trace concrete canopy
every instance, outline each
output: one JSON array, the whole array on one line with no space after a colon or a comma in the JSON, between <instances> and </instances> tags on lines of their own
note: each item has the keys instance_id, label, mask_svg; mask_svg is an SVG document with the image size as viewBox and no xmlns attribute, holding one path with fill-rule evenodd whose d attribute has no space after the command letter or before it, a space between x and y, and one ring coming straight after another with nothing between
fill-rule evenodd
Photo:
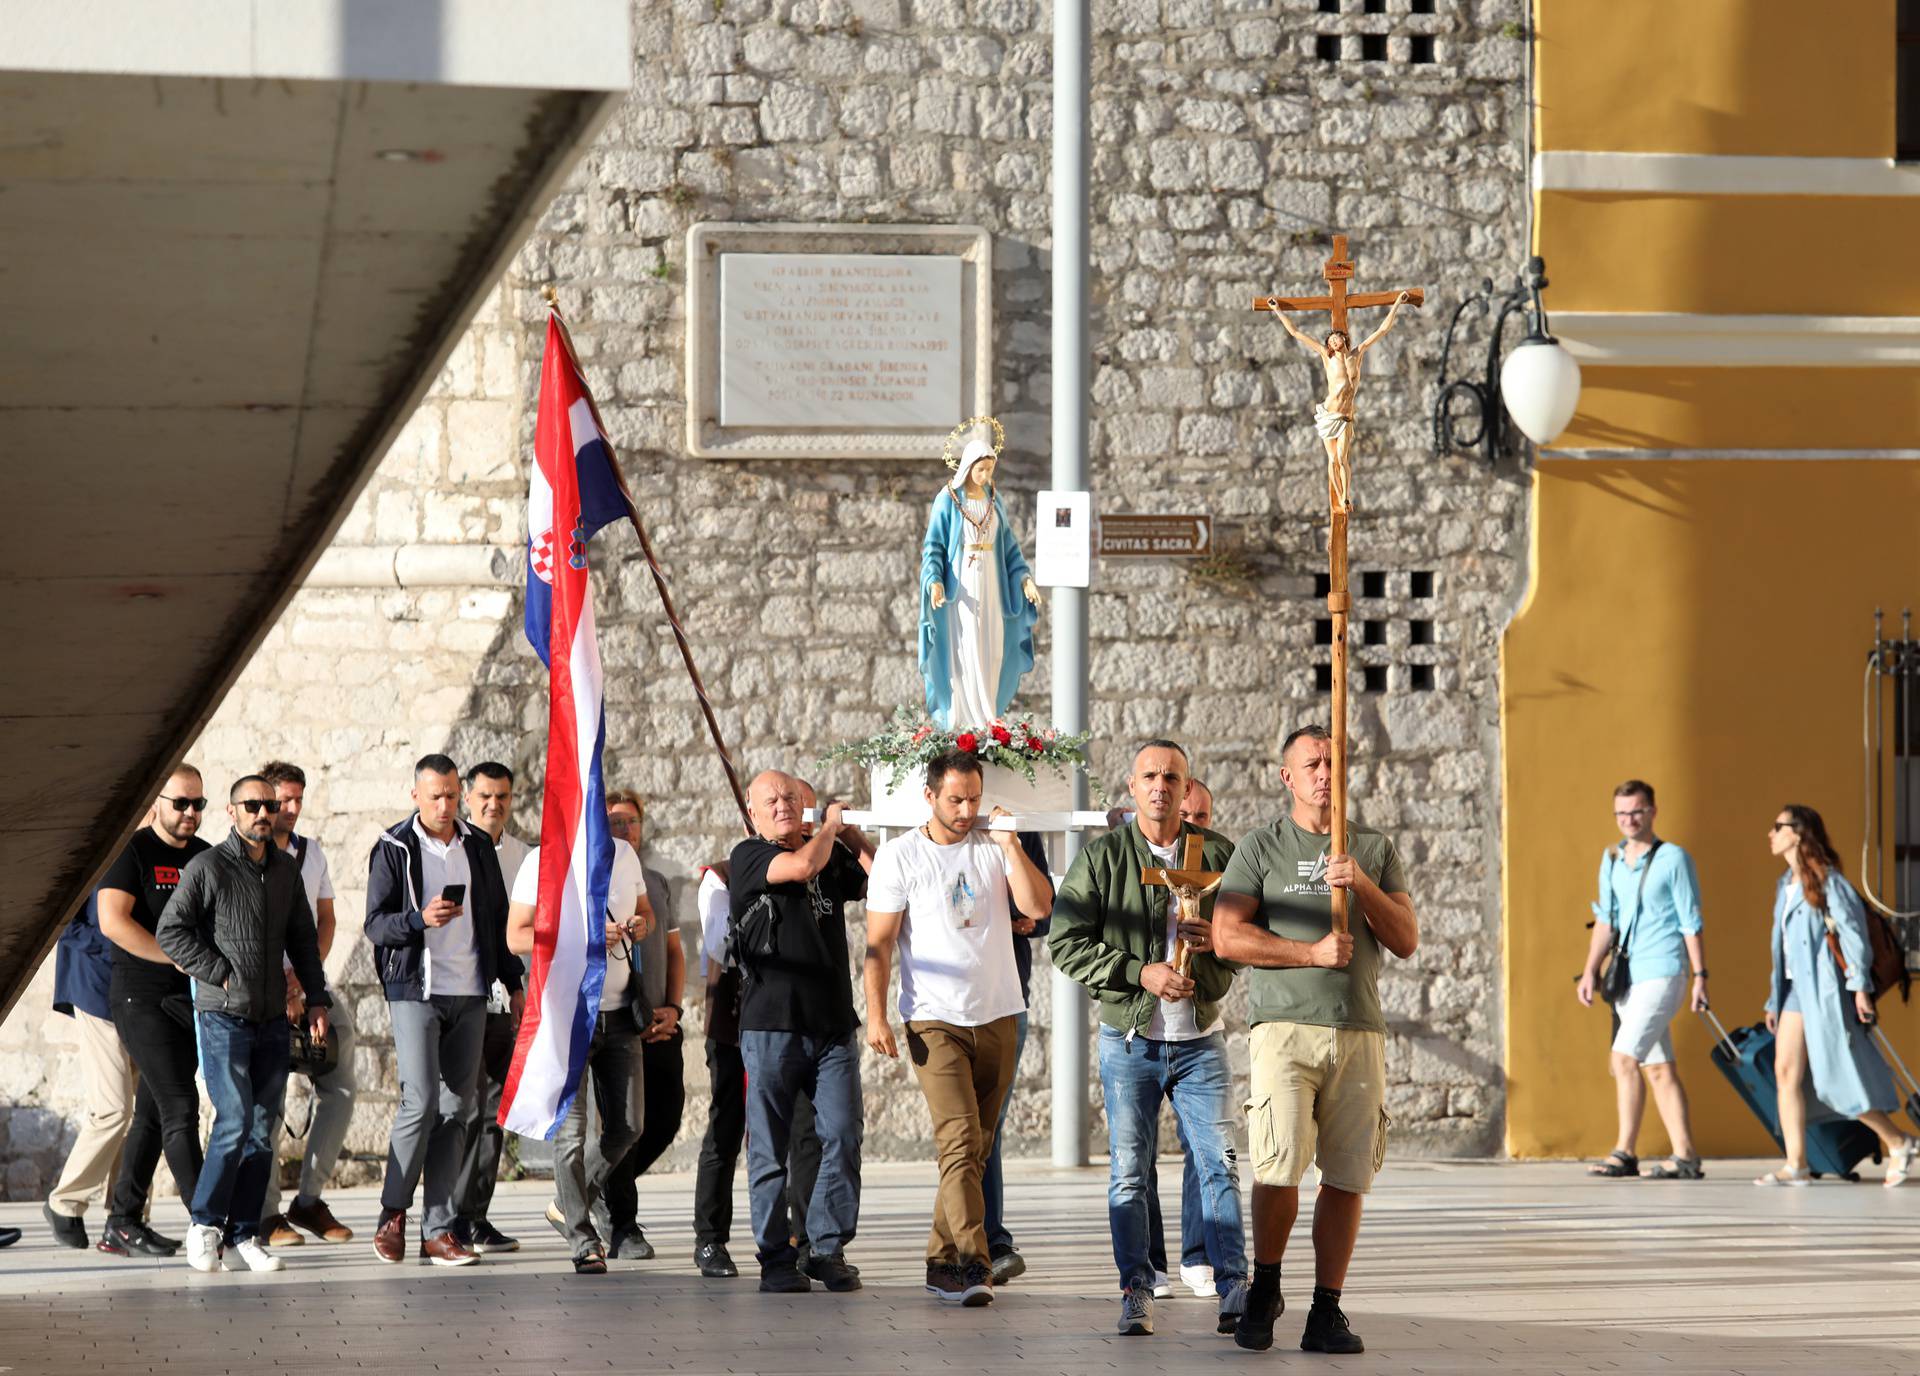
<instances>
[{"instance_id":1,"label":"concrete canopy","mask_svg":"<svg viewBox=\"0 0 1920 1376\"><path fill-rule=\"evenodd\" d=\"M11 531L0 553L0 854L0 1017L288 601L558 183L627 87L629 44L626 0L564 0L536 7L450 0L401 3L130 2L10 7L0 48L0 254L0 451L6 465Z\"/></svg>"}]
</instances>

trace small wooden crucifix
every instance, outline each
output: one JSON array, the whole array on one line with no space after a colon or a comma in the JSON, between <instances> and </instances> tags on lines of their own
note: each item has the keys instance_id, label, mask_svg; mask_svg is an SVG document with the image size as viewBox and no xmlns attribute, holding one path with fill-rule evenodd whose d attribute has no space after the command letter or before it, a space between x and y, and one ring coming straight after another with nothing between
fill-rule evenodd
<instances>
[{"instance_id":1,"label":"small wooden crucifix","mask_svg":"<svg viewBox=\"0 0 1920 1376\"><path fill-rule=\"evenodd\" d=\"M1182 869L1170 870L1163 867L1151 867L1142 871L1143 885L1169 888L1178 904L1178 920L1200 922L1199 901L1218 887L1224 876L1223 872L1209 872L1204 869L1203 837L1193 832L1185 835ZM1176 972L1186 976L1192 952L1187 941L1177 940L1171 963Z\"/></svg>"},{"instance_id":2,"label":"small wooden crucifix","mask_svg":"<svg viewBox=\"0 0 1920 1376\"><path fill-rule=\"evenodd\" d=\"M1349 458L1362 356L1391 326L1401 304L1423 305L1423 289L1348 294L1347 285L1355 273L1344 234L1334 235L1332 255L1322 271L1329 294L1316 297L1256 296L1253 308L1271 312L1297 341L1322 358L1327 378L1327 397L1315 406L1315 426L1328 452L1330 513L1328 606L1332 624L1332 702L1330 720L1332 780L1330 857L1346 854L1348 617L1350 609L1347 541L1351 482ZM1348 332L1348 309L1390 306L1386 321L1356 347ZM1329 311L1332 326L1324 344L1302 333L1287 318L1286 311ZM1333 930L1348 930L1348 894L1336 888L1331 893Z\"/></svg>"}]
</instances>

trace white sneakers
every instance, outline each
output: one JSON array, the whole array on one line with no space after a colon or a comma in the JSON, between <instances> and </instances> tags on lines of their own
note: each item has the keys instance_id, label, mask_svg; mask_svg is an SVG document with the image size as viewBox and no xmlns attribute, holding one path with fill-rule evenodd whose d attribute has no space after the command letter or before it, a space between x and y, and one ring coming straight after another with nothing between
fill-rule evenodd
<instances>
[{"instance_id":1,"label":"white sneakers","mask_svg":"<svg viewBox=\"0 0 1920 1376\"><path fill-rule=\"evenodd\" d=\"M1183 1264L1180 1268L1180 1278L1196 1298L1213 1298L1216 1294L1214 1271L1210 1264L1190 1265Z\"/></svg>"},{"instance_id":2,"label":"white sneakers","mask_svg":"<svg viewBox=\"0 0 1920 1376\"><path fill-rule=\"evenodd\" d=\"M242 1240L226 1251L222 1259L222 1269L228 1271L277 1272L285 1270L285 1263L271 1252L258 1237Z\"/></svg>"},{"instance_id":3,"label":"white sneakers","mask_svg":"<svg viewBox=\"0 0 1920 1376\"><path fill-rule=\"evenodd\" d=\"M204 1273L219 1270L223 1246L223 1231L216 1226L192 1224L187 1231L186 1246L188 1263L192 1269Z\"/></svg>"},{"instance_id":4,"label":"white sneakers","mask_svg":"<svg viewBox=\"0 0 1920 1376\"><path fill-rule=\"evenodd\" d=\"M186 1242L188 1264L196 1271L208 1273L218 1270L228 1271L279 1272L285 1269L284 1261L272 1254L259 1238L248 1238L229 1248L224 1246L223 1230L216 1226L194 1224L189 1227Z\"/></svg>"},{"instance_id":5,"label":"white sneakers","mask_svg":"<svg viewBox=\"0 0 1920 1376\"><path fill-rule=\"evenodd\" d=\"M1153 1298L1162 1299L1172 1297L1172 1287L1168 1276L1163 1272L1156 1270L1153 1273L1151 1292Z\"/></svg>"}]
</instances>

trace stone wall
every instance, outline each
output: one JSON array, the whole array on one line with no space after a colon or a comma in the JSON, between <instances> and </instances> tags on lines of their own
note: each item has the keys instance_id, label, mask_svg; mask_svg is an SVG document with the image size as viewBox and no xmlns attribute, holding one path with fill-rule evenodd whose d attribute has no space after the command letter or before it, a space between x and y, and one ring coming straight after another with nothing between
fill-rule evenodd
<instances>
[{"instance_id":1,"label":"stone wall","mask_svg":"<svg viewBox=\"0 0 1920 1376\"><path fill-rule=\"evenodd\" d=\"M1309 422L1319 371L1249 300L1260 290L1314 290L1333 229L1351 234L1363 288L1423 284L1432 296L1369 355L1355 459L1355 665L1385 678L1354 698L1356 816L1400 837L1424 923L1422 950L1384 976L1397 1149L1460 1155L1498 1150L1502 1112L1498 916L1497 638L1524 578L1524 487L1511 475L1432 455L1427 425L1446 314L1483 275L1506 276L1524 251L1520 0L1440 1L1437 14L1321 14L1316 0L1126 0L1095 4L1093 481L1097 510L1213 512L1233 548L1204 567L1117 560L1099 566L1091 607L1095 769L1116 793L1134 740L1168 733L1188 743L1233 835L1282 808L1275 733L1325 714L1315 577L1324 553L1324 457ZM747 770L777 763L812 770L827 790L858 797L851 771L812 769L823 747L877 729L897 703L916 702L914 569L938 463L702 462L683 457L684 233L697 220L977 223L993 231L998 409L1010 437L1001 480L1022 529L1048 470L1050 31L1038 0L685 0L636 7L634 94L562 193L342 529L338 542L192 751L214 786L276 754L308 767L310 828L332 853L345 933L358 931L366 854L376 829L404 815L408 764L426 750L506 760L523 773L517 831L536 830L545 697L517 623L521 505L547 282L556 286L738 759ZM671 877L678 917L690 924L694 868L728 846L738 824L636 541L614 528L596 542L601 650L608 669L608 777L649 795L649 860ZM0 1032L0 1153L14 1197L45 1191L74 1097L39 985ZM335 951L367 1040L353 1151L381 1153L394 1083L363 939ZM901 1064L869 1062L869 1148L880 1156L926 1152L925 1114ZM1045 1150L1050 997L1043 959L1010 1132L1014 1152ZM706 1115L698 1035L688 1041L689 1109L671 1164L690 1163ZM1046 711L1046 617L1024 702ZM502 548L496 568L466 573L458 547Z\"/></svg>"}]
</instances>

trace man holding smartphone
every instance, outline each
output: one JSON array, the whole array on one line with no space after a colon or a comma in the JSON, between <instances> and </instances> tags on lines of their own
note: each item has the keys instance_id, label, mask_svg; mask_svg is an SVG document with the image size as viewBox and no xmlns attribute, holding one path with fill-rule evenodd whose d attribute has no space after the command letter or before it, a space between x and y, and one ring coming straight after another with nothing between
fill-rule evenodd
<instances>
[{"instance_id":1,"label":"man holding smartphone","mask_svg":"<svg viewBox=\"0 0 1920 1376\"><path fill-rule=\"evenodd\" d=\"M402 1097L393 1125L375 1249L382 1262L397 1263L406 1257L407 1212L424 1175L425 1207L421 1232L421 1256L436 1266L465 1266L479 1257L456 1236L462 1170L476 1126L488 987L498 976L518 1003L522 996L519 968L506 947L508 897L494 845L488 834L459 820L460 779L452 759L431 753L417 762L412 793L415 814L382 833L371 852L365 926L389 1006Z\"/></svg>"}]
</instances>

